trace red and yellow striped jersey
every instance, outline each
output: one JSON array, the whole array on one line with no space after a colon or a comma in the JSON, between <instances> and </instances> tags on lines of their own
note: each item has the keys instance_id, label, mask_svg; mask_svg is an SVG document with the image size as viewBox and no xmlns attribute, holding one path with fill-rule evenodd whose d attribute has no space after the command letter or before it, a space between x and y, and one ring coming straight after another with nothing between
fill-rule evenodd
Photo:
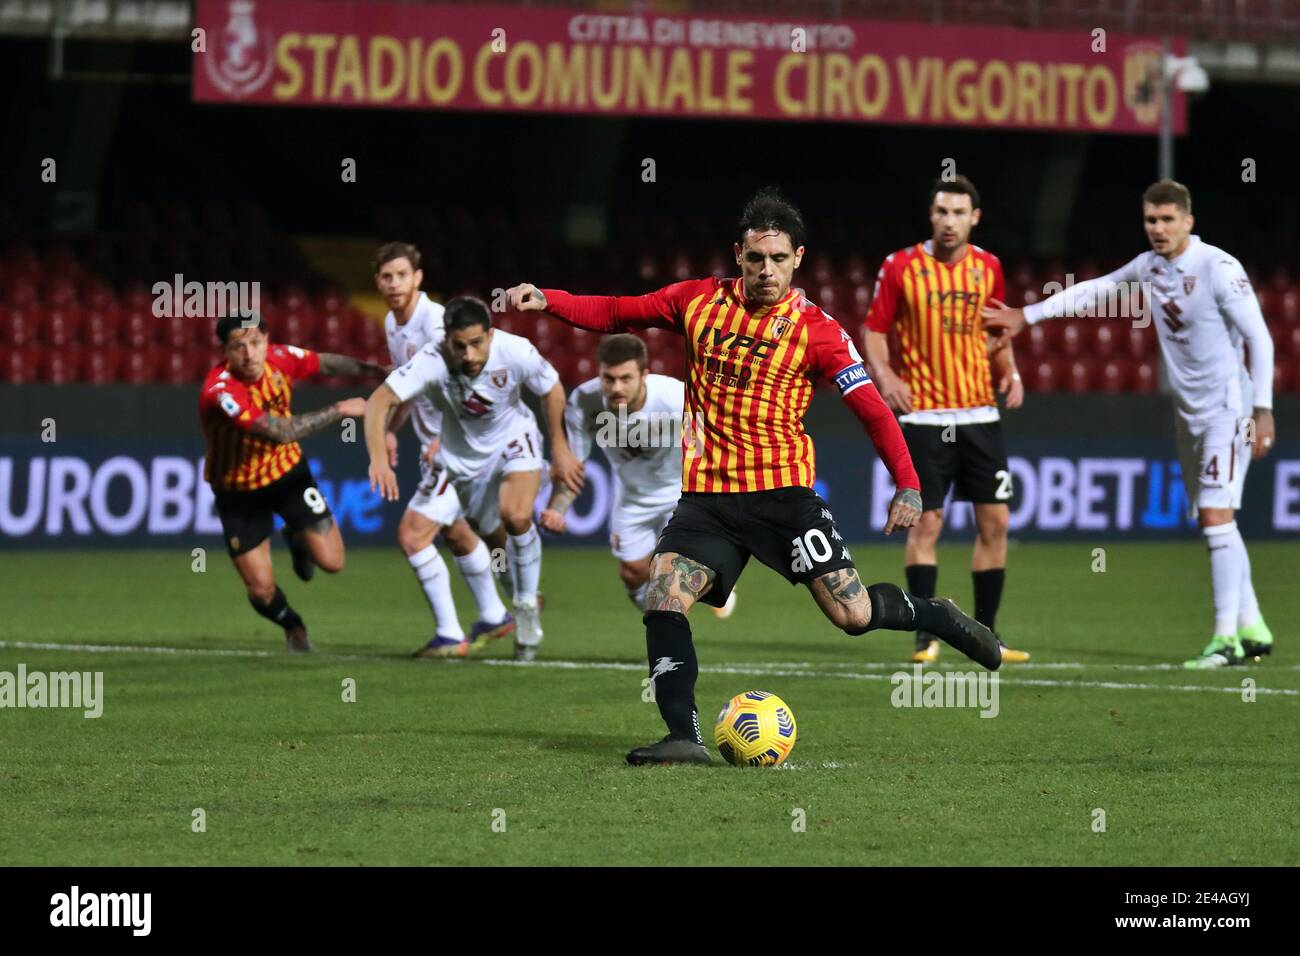
<instances>
[{"instance_id":1,"label":"red and yellow striped jersey","mask_svg":"<svg viewBox=\"0 0 1300 956\"><path fill-rule=\"evenodd\" d=\"M279 444L252 433L249 427L266 413L289 418L293 381L317 373L320 360L315 352L292 346L269 344L262 376L255 383L244 383L230 374L224 362L211 369L205 379L199 401L199 413L206 441L205 476L215 490L246 491L265 487L284 475L301 460L302 452L298 442Z\"/></svg>"},{"instance_id":2,"label":"red and yellow striped jersey","mask_svg":"<svg viewBox=\"0 0 1300 956\"><path fill-rule=\"evenodd\" d=\"M881 265L867 319L867 328L885 334L896 325L900 347L896 364L903 380L909 386L913 410L961 409L995 405L985 333L980 313L988 298L1005 299L1005 288L1001 264L996 256L972 244L964 258L948 266L932 256L930 240L893 253Z\"/></svg>"},{"instance_id":3,"label":"red and yellow striped jersey","mask_svg":"<svg viewBox=\"0 0 1300 956\"><path fill-rule=\"evenodd\" d=\"M919 487L899 429L874 388L849 334L795 288L773 306L757 306L745 301L742 280L709 278L676 283L642 297L574 296L560 290L543 289L551 313L578 326L605 332L656 326L674 329L684 336L687 361L686 402L683 441L683 492L747 492L794 486L811 487L815 479L815 449L801 422L818 381L834 381L850 406L866 421L878 448L901 486Z\"/></svg>"}]
</instances>

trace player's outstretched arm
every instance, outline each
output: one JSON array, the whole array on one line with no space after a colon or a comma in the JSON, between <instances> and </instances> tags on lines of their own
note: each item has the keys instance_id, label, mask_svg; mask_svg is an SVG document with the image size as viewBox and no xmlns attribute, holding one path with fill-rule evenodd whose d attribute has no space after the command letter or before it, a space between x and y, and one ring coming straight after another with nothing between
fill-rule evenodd
<instances>
[{"instance_id":1,"label":"player's outstretched arm","mask_svg":"<svg viewBox=\"0 0 1300 956\"><path fill-rule=\"evenodd\" d=\"M382 378L388 374L388 370L379 365L336 353L322 353L317 353L320 363L319 374L327 376L338 376L359 377L368 376Z\"/></svg>"},{"instance_id":2,"label":"player's outstretched arm","mask_svg":"<svg viewBox=\"0 0 1300 956\"><path fill-rule=\"evenodd\" d=\"M371 395L364 405L364 430L367 450L370 458L369 473L371 490L378 490L384 499L390 501L397 500L399 492L396 476L390 463L386 443L390 419L401 404L401 400L387 383L382 383Z\"/></svg>"},{"instance_id":3,"label":"player's outstretched arm","mask_svg":"<svg viewBox=\"0 0 1300 956\"><path fill-rule=\"evenodd\" d=\"M324 429L344 418L360 417L365 411L364 399L353 397L315 411L284 417L266 413L247 426L249 431L261 437L279 444L294 442Z\"/></svg>"},{"instance_id":4,"label":"player's outstretched arm","mask_svg":"<svg viewBox=\"0 0 1300 956\"><path fill-rule=\"evenodd\" d=\"M671 285L643 296L577 296L558 289L541 289L529 283L523 283L506 290L511 308L523 312L544 312L580 328L606 333L658 327L678 330L678 319L687 298L712 287L712 280L692 280Z\"/></svg>"}]
</instances>

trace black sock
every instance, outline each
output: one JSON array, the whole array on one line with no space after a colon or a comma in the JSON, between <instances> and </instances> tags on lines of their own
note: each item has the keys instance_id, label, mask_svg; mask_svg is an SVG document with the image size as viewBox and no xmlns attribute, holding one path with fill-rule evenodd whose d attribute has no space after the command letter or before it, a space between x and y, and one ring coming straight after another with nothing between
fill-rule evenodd
<instances>
[{"instance_id":1,"label":"black sock","mask_svg":"<svg viewBox=\"0 0 1300 956\"><path fill-rule=\"evenodd\" d=\"M905 570L908 593L925 598L934 598L937 585L937 565L919 564L905 565Z\"/></svg>"},{"instance_id":2,"label":"black sock","mask_svg":"<svg viewBox=\"0 0 1300 956\"><path fill-rule=\"evenodd\" d=\"M1005 567L980 571L973 571L971 576L974 587L974 618L991 630L995 630L995 620L999 607L1005 580Z\"/></svg>"},{"instance_id":3,"label":"black sock","mask_svg":"<svg viewBox=\"0 0 1300 956\"><path fill-rule=\"evenodd\" d=\"M275 593L269 603L261 604L250 596L249 601L254 610L261 616L286 629L303 626L303 622L300 616L289 606L284 592L277 586Z\"/></svg>"},{"instance_id":4,"label":"black sock","mask_svg":"<svg viewBox=\"0 0 1300 956\"><path fill-rule=\"evenodd\" d=\"M698 663L687 618L679 612L652 610L645 613L646 639L650 673L659 710L672 736L702 743L694 695L694 690L698 672Z\"/></svg>"},{"instance_id":5,"label":"black sock","mask_svg":"<svg viewBox=\"0 0 1300 956\"><path fill-rule=\"evenodd\" d=\"M914 596L929 599L934 597L937 585L937 565L919 564L905 565L908 593ZM918 647L929 641L930 637L923 636L918 628Z\"/></svg>"},{"instance_id":6,"label":"black sock","mask_svg":"<svg viewBox=\"0 0 1300 956\"><path fill-rule=\"evenodd\" d=\"M905 593L902 589L892 584L875 584L867 588L872 608L871 622L867 630L882 628L905 631L914 629L937 634L949 617L944 610L934 607L931 599Z\"/></svg>"}]
</instances>

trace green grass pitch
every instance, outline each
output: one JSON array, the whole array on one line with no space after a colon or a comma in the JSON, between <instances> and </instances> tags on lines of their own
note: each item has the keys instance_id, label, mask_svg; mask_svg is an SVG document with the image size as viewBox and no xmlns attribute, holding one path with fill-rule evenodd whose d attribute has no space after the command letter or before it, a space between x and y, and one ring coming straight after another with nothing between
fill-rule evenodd
<instances>
[{"instance_id":1,"label":"green grass pitch","mask_svg":"<svg viewBox=\"0 0 1300 956\"><path fill-rule=\"evenodd\" d=\"M1004 668L995 719L971 709L895 709L890 674L909 667L910 636L884 631L849 639L825 623L807 594L754 563L741 579L737 615L722 623L702 609L691 615L702 667L697 696L708 738L715 712L735 693L757 688L784 696L798 718L798 743L786 768L628 768L623 753L663 734L655 706L642 701L644 634L606 551L550 547L543 558L546 641L538 665L514 666L506 646L490 649L483 661L417 662L406 656L427 637L429 617L410 570L395 549L353 550L343 575L300 584L277 548L281 584L309 624L318 654L287 658L278 631L254 616L223 553L212 548L206 573L192 572L190 552L55 552L1 555L0 671L103 671L105 712L96 720L70 710L0 709L0 845L8 865L778 864L1147 865L1294 864L1300 861L1300 656L1290 627L1300 614L1293 544L1252 544L1257 590L1280 647L1264 664L1212 673L1168 667L1198 652L1209 632L1208 568L1202 543L1188 542L1108 545L1105 573L1094 573L1092 544L1051 543L1013 546L1000 630L1035 656L1029 666ZM969 609L968 545L943 548L939 589ZM864 581L901 579L900 549L860 546L855 552ZM941 668L977 669L945 647ZM1257 684L1254 702L1242 699L1245 678ZM355 681L356 702L342 700L348 678ZM457 599L468 618L469 599L458 581ZM202 809L206 829L195 833L194 810Z\"/></svg>"}]
</instances>

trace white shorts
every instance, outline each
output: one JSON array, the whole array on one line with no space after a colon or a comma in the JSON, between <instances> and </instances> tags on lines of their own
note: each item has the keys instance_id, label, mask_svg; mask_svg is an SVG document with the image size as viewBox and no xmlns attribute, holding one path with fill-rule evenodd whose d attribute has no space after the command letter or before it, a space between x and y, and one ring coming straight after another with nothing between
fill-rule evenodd
<instances>
[{"instance_id":1,"label":"white shorts","mask_svg":"<svg viewBox=\"0 0 1300 956\"><path fill-rule=\"evenodd\" d=\"M655 509L615 507L611 515L610 524L611 531L610 538L611 551L616 559L627 563L650 557L653 553L659 537L675 509L676 501L664 508Z\"/></svg>"},{"instance_id":2,"label":"white shorts","mask_svg":"<svg viewBox=\"0 0 1300 956\"><path fill-rule=\"evenodd\" d=\"M1183 479L1192 510L1207 508L1241 508L1245 478L1250 461L1250 448L1246 443L1242 417L1230 410L1225 410L1211 417L1189 422L1180 415L1175 416L1177 443Z\"/></svg>"},{"instance_id":3,"label":"white shorts","mask_svg":"<svg viewBox=\"0 0 1300 956\"><path fill-rule=\"evenodd\" d=\"M442 525L449 525L459 518L464 517L474 522L481 533L492 532L500 523L499 500L502 478L517 472L542 471L547 466L542 456L543 445L540 433L533 428L515 434L503 446L484 471L475 475L458 474L447 468L440 451L436 456L433 466L426 469L420 487L407 507Z\"/></svg>"}]
</instances>

